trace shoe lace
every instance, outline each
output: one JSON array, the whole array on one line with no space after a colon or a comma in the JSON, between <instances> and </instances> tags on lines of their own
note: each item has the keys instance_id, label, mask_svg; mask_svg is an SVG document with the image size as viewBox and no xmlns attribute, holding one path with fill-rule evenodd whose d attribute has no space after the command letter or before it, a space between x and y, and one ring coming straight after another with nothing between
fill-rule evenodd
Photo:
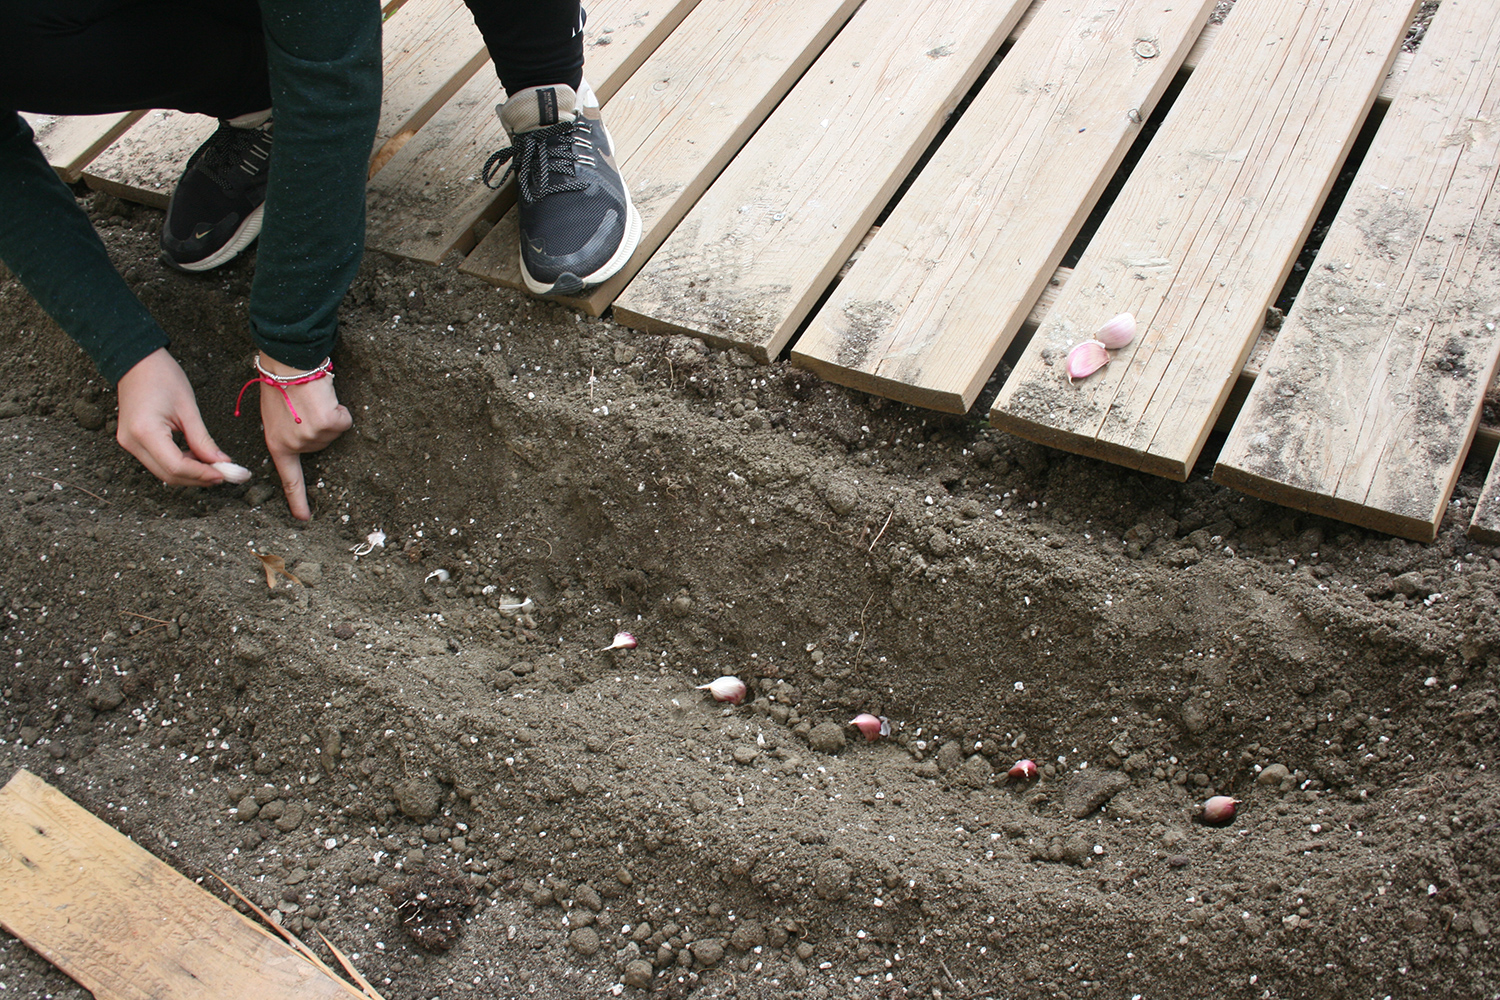
<instances>
[{"instance_id":1,"label":"shoe lace","mask_svg":"<svg viewBox=\"0 0 1500 1000\"><path fill-rule=\"evenodd\" d=\"M269 161L272 141L272 133L265 128L245 129L226 126L221 130L226 134L205 151L199 166L219 187L229 193L241 188L263 174Z\"/></svg>"},{"instance_id":2,"label":"shoe lace","mask_svg":"<svg viewBox=\"0 0 1500 1000\"><path fill-rule=\"evenodd\" d=\"M587 189L588 184L577 176L578 147L593 149L589 137L589 123L580 117L577 121L561 122L514 136L511 145L492 154L484 165L482 176L484 183L493 190L499 188L511 174L515 174L522 199L534 203L551 194Z\"/></svg>"}]
</instances>

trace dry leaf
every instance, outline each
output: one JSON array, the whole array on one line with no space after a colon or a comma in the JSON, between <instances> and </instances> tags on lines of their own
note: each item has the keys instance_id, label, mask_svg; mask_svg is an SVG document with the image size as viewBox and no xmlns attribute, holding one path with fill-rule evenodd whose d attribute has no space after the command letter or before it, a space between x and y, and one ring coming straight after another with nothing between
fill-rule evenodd
<instances>
[{"instance_id":1,"label":"dry leaf","mask_svg":"<svg viewBox=\"0 0 1500 1000\"><path fill-rule=\"evenodd\" d=\"M255 552L256 557L262 562L266 576L268 589L276 589L277 575L284 576L295 584L302 585L301 581L286 569L283 557Z\"/></svg>"}]
</instances>

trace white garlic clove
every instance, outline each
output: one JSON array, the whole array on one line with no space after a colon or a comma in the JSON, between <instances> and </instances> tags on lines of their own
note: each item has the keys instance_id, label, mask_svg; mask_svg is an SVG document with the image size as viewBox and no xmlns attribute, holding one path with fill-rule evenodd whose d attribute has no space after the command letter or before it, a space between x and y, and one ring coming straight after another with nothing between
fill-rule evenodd
<instances>
[{"instance_id":1,"label":"white garlic clove","mask_svg":"<svg viewBox=\"0 0 1500 1000\"><path fill-rule=\"evenodd\" d=\"M1071 349L1067 357L1066 369L1069 380L1087 377L1097 371L1110 361L1110 356L1104 345L1096 340L1085 340Z\"/></svg>"},{"instance_id":2,"label":"white garlic clove","mask_svg":"<svg viewBox=\"0 0 1500 1000\"><path fill-rule=\"evenodd\" d=\"M716 701L738 704L742 702L745 696L747 689L743 681L735 676L722 676L707 684L697 686L697 690L707 690Z\"/></svg>"},{"instance_id":3,"label":"white garlic clove","mask_svg":"<svg viewBox=\"0 0 1500 1000\"><path fill-rule=\"evenodd\" d=\"M1202 811L1202 818L1204 822L1213 825L1226 825L1234 819L1237 809L1238 800L1228 796L1217 795L1209 798L1204 803Z\"/></svg>"},{"instance_id":4,"label":"white garlic clove","mask_svg":"<svg viewBox=\"0 0 1500 1000\"><path fill-rule=\"evenodd\" d=\"M1125 312L1117 315L1107 322L1095 335L1095 339L1107 349L1118 349L1128 345L1135 338L1137 331L1136 321L1131 313Z\"/></svg>"},{"instance_id":5,"label":"white garlic clove","mask_svg":"<svg viewBox=\"0 0 1500 1000\"><path fill-rule=\"evenodd\" d=\"M611 644L600 651L606 651L618 649L633 649L637 647L638 643L637 639L630 633L626 631L621 631L616 633Z\"/></svg>"},{"instance_id":6,"label":"white garlic clove","mask_svg":"<svg viewBox=\"0 0 1500 1000\"><path fill-rule=\"evenodd\" d=\"M252 476L251 470L232 462L212 463L212 467L223 475L224 481L235 484L247 482Z\"/></svg>"},{"instance_id":7,"label":"white garlic clove","mask_svg":"<svg viewBox=\"0 0 1500 1000\"><path fill-rule=\"evenodd\" d=\"M850 724L859 729L867 741L873 741L889 732L888 727L881 718L868 713L861 713L850 720Z\"/></svg>"},{"instance_id":8,"label":"white garlic clove","mask_svg":"<svg viewBox=\"0 0 1500 1000\"><path fill-rule=\"evenodd\" d=\"M450 572L442 568L431 571L424 579L424 584L435 580L440 584L447 583L451 578Z\"/></svg>"}]
</instances>

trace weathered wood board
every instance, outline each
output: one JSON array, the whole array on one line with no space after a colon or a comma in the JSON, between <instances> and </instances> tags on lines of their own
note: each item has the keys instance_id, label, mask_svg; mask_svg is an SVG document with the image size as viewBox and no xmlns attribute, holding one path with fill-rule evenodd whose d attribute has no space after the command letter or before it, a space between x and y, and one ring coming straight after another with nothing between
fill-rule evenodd
<instances>
[{"instance_id":1,"label":"weathered wood board","mask_svg":"<svg viewBox=\"0 0 1500 1000\"><path fill-rule=\"evenodd\" d=\"M858 7L860 0L724 0L699 4L607 104L603 115L616 147L616 158L643 222L640 246L623 270L582 298L559 300L595 316L602 313L661 243ZM497 284L524 290L518 259L519 228L514 210L508 212L471 253L461 270Z\"/></svg>"},{"instance_id":2,"label":"weathered wood board","mask_svg":"<svg viewBox=\"0 0 1500 1000\"><path fill-rule=\"evenodd\" d=\"M1471 519L1467 534L1476 540L1494 545L1500 545L1500 452L1497 452Z\"/></svg>"},{"instance_id":3,"label":"weathered wood board","mask_svg":"<svg viewBox=\"0 0 1500 1000\"><path fill-rule=\"evenodd\" d=\"M1418 52L1405 88L1392 105L1217 461L1214 480L1261 498L1422 541L1432 541L1449 502L1500 354L1500 127L1500 20L1489 0L1444 0Z\"/></svg>"},{"instance_id":4,"label":"weathered wood board","mask_svg":"<svg viewBox=\"0 0 1500 1000\"><path fill-rule=\"evenodd\" d=\"M34 131L37 145L65 182L72 183L77 181L88 164L144 115L143 110L109 114L59 117L22 113Z\"/></svg>"},{"instance_id":5,"label":"weathered wood board","mask_svg":"<svg viewBox=\"0 0 1500 1000\"><path fill-rule=\"evenodd\" d=\"M1165 6L1152 0L1087 0L1077 4L1045 4L928 164L793 349L793 361L832 381L934 409L966 413L1018 331L1207 19L1213 0Z\"/></svg>"},{"instance_id":6,"label":"weathered wood board","mask_svg":"<svg viewBox=\"0 0 1500 1000\"><path fill-rule=\"evenodd\" d=\"M35 776L22 769L0 791L0 924L91 992L99 1000L362 1000L363 994L311 964L278 939L105 824Z\"/></svg>"},{"instance_id":7,"label":"weathered wood board","mask_svg":"<svg viewBox=\"0 0 1500 1000\"><path fill-rule=\"evenodd\" d=\"M1266 307L1280 288L1397 53L1416 0L1241 0L1124 187L1052 310L1020 359L990 413L994 425L1033 440L1180 480L1189 472L1257 336ZM1087 379L1070 385L1064 370L1067 351L1118 312L1134 313L1142 332L1111 364Z\"/></svg>"},{"instance_id":8,"label":"weathered wood board","mask_svg":"<svg viewBox=\"0 0 1500 1000\"><path fill-rule=\"evenodd\" d=\"M615 320L642 330L677 331L736 346L762 362L774 358L787 342L1023 13L1027 0L868 0L614 303Z\"/></svg>"},{"instance_id":9,"label":"weathered wood board","mask_svg":"<svg viewBox=\"0 0 1500 1000\"><path fill-rule=\"evenodd\" d=\"M382 108L381 129L415 128L422 114L436 110L441 98L458 90L450 77L474 73L476 44L483 62L483 45L461 0L407 0L384 25L383 59L389 92ZM160 109L149 112L87 167L82 178L89 187L129 200L164 209L188 158L216 129L218 122L210 117ZM395 134L378 131L372 153L379 150ZM456 26L467 17L467 34ZM435 25L446 25L448 32L438 31ZM461 40L457 45L448 44L454 36Z\"/></svg>"},{"instance_id":10,"label":"weathered wood board","mask_svg":"<svg viewBox=\"0 0 1500 1000\"><path fill-rule=\"evenodd\" d=\"M510 144L494 108L505 96L491 67L485 66L374 175L368 189L367 246L393 255L436 264L451 251L467 252L474 246L473 226L481 219L494 220L514 202L514 183L508 181L503 191L491 191L479 180L487 155ZM643 6L639 0L604 0L590 5L585 33L586 75L601 103L608 101L699 1L686 0Z\"/></svg>"}]
</instances>

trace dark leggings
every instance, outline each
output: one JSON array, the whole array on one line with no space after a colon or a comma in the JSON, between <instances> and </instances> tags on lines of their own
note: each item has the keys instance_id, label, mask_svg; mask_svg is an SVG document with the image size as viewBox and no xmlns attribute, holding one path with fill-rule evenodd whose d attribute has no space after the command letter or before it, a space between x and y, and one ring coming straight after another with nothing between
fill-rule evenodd
<instances>
[{"instance_id":1,"label":"dark leggings","mask_svg":"<svg viewBox=\"0 0 1500 1000\"><path fill-rule=\"evenodd\" d=\"M255 0L0 0L0 109L61 115L106 113L134 109L169 108L227 119L267 109L271 104L260 10ZM576 88L582 79L583 49L580 0L465 0L488 46L501 81L508 93L543 84L566 83Z\"/></svg>"}]
</instances>

